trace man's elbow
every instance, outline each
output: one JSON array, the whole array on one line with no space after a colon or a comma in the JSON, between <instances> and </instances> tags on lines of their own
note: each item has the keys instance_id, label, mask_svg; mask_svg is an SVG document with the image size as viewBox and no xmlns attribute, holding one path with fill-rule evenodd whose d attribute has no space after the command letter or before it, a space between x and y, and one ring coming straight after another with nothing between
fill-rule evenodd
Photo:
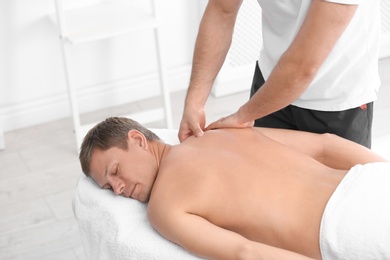
<instances>
[{"instance_id":1,"label":"man's elbow","mask_svg":"<svg viewBox=\"0 0 390 260\"><path fill-rule=\"evenodd\" d=\"M319 69L320 65L313 59L306 58L302 57L296 57L286 52L281 59L277 66L283 73L286 77L291 86L296 86L305 87L309 85L315 77Z\"/></svg>"},{"instance_id":2,"label":"man's elbow","mask_svg":"<svg viewBox=\"0 0 390 260\"><path fill-rule=\"evenodd\" d=\"M249 241L248 241L237 246L235 253L234 259L242 260L251 259L255 256L259 256L259 254L257 246L253 243Z\"/></svg>"},{"instance_id":3,"label":"man's elbow","mask_svg":"<svg viewBox=\"0 0 390 260\"><path fill-rule=\"evenodd\" d=\"M341 138L336 135L331 133L323 133L319 134L319 139L320 141L316 144L318 145L317 154L316 156L318 161L323 162L321 163L327 164L327 160L329 160L329 149L328 144L332 143L335 139L339 138Z\"/></svg>"},{"instance_id":4,"label":"man's elbow","mask_svg":"<svg viewBox=\"0 0 390 260\"><path fill-rule=\"evenodd\" d=\"M242 3L242 0L227 1L223 0L222 1L218 0L209 0L208 4L206 8L206 11L212 11L214 15L221 15L227 17L234 17L235 20L235 18L239 10Z\"/></svg>"}]
</instances>

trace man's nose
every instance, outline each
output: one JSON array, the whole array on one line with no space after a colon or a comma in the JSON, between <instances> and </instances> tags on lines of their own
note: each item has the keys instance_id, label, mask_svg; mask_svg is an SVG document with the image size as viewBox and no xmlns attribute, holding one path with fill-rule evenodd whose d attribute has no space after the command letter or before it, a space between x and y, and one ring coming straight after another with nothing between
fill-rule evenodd
<instances>
[{"instance_id":1,"label":"man's nose","mask_svg":"<svg viewBox=\"0 0 390 260\"><path fill-rule=\"evenodd\" d=\"M124 189L124 183L122 181L118 180L116 181L114 181L113 185L112 185L114 193L118 195L122 194Z\"/></svg>"}]
</instances>

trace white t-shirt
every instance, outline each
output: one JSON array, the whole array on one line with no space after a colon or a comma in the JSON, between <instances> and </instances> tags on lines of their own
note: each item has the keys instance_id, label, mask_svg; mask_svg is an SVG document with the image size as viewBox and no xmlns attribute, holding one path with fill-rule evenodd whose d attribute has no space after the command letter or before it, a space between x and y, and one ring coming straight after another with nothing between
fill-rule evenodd
<instances>
[{"instance_id":1,"label":"white t-shirt","mask_svg":"<svg viewBox=\"0 0 390 260\"><path fill-rule=\"evenodd\" d=\"M380 23L380 0L326 0L324 1L346 4L355 4L359 5L355 14L350 23L319 70L315 78L305 92L292 104L299 107L323 111L339 111L357 107L376 100L380 82L378 70L378 60L381 30ZM262 8L263 46L260 54L259 65L266 81L281 56L290 45L300 28L306 16L312 0L257 0Z\"/></svg>"}]
</instances>

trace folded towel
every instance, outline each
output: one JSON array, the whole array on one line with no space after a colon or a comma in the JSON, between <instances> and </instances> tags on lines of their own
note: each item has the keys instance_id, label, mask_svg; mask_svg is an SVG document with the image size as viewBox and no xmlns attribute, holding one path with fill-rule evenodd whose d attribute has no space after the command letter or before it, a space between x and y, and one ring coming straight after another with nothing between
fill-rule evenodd
<instances>
[{"instance_id":1,"label":"folded towel","mask_svg":"<svg viewBox=\"0 0 390 260\"><path fill-rule=\"evenodd\" d=\"M165 260L190 260L201 259L189 253L179 246L167 240L158 234L149 223L147 218L146 209L147 205L131 199L115 195L112 191L102 189L91 179L82 174L77 185L76 193L73 199L73 211L79 226L79 230L87 259L99 260L100 259L116 259ZM159 129L151 129L163 140L167 143L174 144L178 143L177 130Z\"/></svg>"}]
</instances>

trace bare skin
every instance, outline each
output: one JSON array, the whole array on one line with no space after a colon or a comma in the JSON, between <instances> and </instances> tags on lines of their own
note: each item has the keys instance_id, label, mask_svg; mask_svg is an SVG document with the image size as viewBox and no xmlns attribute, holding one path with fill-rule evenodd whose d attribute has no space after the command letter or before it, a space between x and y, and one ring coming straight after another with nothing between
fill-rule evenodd
<instances>
[{"instance_id":1,"label":"bare skin","mask_svg":"<svg viewBox=\"0 0 390 260\"><path fill-rule=\"evenodd\" d=\"M111 148L105 151L97 150L93 152L91 164L91 176L103 188L111 188L117 194L145 202L149 200L148 215L151 224L163 236L197 255L211 259L306 259L310 258L321 259L319 244L319 232L322 215L327 202L349 168L358 163L364 163L385 160L364 147L331 135L321 135L278 129L260 129L231 129L207 131L202 138L189 138L180 145L172 146L159 142L149 142L137 131L131 130L128 135L129 150ZM343 151L333 150L341 145Z\"/></svg>"}]
</instances>

